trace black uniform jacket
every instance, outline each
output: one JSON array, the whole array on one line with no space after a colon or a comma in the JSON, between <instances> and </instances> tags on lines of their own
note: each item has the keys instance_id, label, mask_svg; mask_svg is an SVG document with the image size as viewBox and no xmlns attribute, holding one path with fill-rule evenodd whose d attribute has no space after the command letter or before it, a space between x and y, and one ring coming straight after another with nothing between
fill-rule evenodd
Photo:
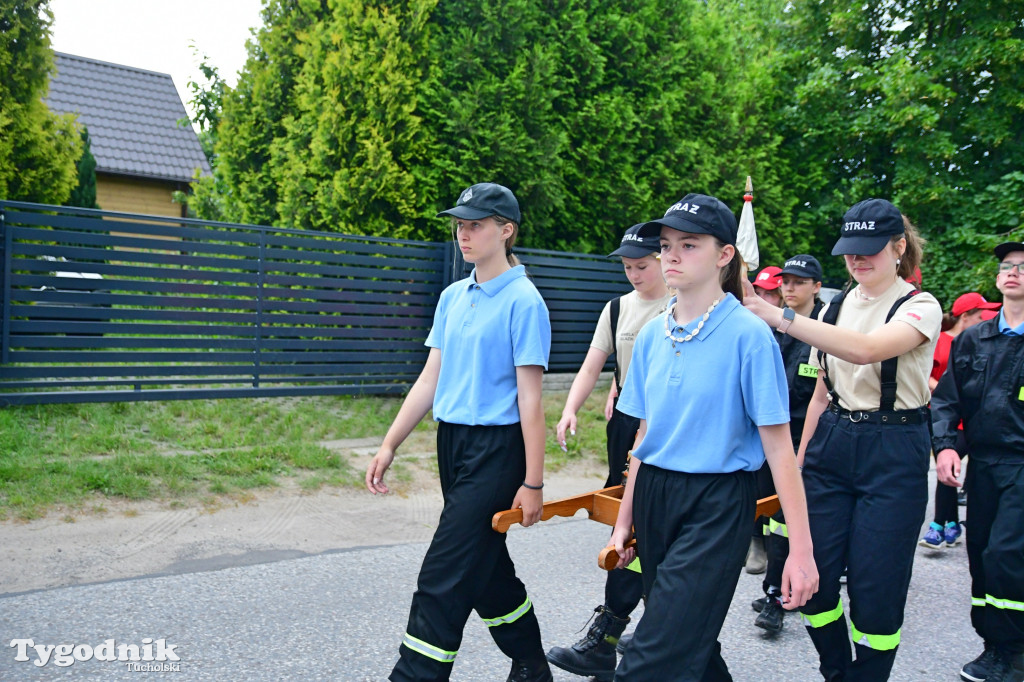
<instances>
[{"instance_id":1,"label":"black uniform jacket","mask_svg":"<svg viewBox=\"0 0 1024 682\"><path fill-rule=\"evenodd\" d=\"M972 458L987 460L1024 458L1024 336L1001 335L996 318L975 325L957 336L952 343L949 363L932 396L933 449L936 454L944 449L955 448L958 424L963 421L964 435Z\"/></svg>"},{"instance_id":2,"label":"black uniform jacket","mask_svg":"<svg viewBox=\"0 0 1024 682\"><path fill-rule=\"evenodd\" d=\"M794 442L798 442L801 434L808 406L816 385L817 372L808 363L811 348L808 344L789 335L776 332L775 336L781 351L789 392L789 405L791 425ZM816 320L824 305L821 301L817 301L809 316Z\"/></svg>"}]
</instances>

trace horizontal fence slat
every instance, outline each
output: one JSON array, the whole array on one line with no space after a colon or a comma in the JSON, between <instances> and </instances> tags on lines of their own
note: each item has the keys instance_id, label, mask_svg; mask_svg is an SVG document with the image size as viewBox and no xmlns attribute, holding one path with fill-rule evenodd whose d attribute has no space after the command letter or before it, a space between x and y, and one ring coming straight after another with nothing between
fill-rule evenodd
<instances>
[{"instance_id":1,"label":"horizontal fence slat","mask_svg":"<svg viewBox=\"0 0 1024 682\"><path fill-rule=\"evenodd\" d=\"M15 303L64 303L83 306L145 306L192 309L200 305L204 308L256 310L257 300L240 298L232 299L204 298L168 295L128 294L117 294L92 292L34 291L26 289L18 289L10 292L10 300ZM396 293L347 292L324 292L320 297L330 297L322 303L326 311L331 305L360 303L364 302L376 305L391 303L399 311L405 310L407 306L429 306L432 311L438 297L432 295ZM266 307L283 310L309 310L310 305L315 306L316 301L295 301L280 297L264 303Z\"/></svg>"},{"instance_id":2,"label":"horizontal fence slat","mask_svg":"<svg viewBox=\"0 0 1024 682\"><path fill-rule=\"evenodd\" d=\"M258 324L259 318L256 312L238 313L191 309L149 309L118 307L79 306L67 305L48 305L40 303L35 305L15 304L11 306L12 323L22 318L37 320L44 319L53 319L107 321L115 320L166 321L186 321L198 324L221 322L236 324Z\"/></svg>"},{"instance_id":3,"label":"horizontal fence slat","mask_svg":"<svg viewBox=\"0 0 1024 682\"><path fill-rule=\"evenodd\" d=\"M160 229L155 226L120 222L94 221L89 232L76 232L65 230L49 231L42 233L23 227L12 226L13 237L17 240L53 241L62 243L90 245L110 249L111 254L121 252L128 258L140 251L214 254L242 259L259 259L259 236L240 233L221 235L212 231L193 234L188 230ZM196 237L204 241L193 240L189 237Z\"/></svg>"},{"instance_id":4,"label":"horizontal fence slat","mask_svg":"<svg viewBox=\"0 0 1024 682\"><path fill-rule=\"evenodd\" d=\"M426 338L429 328L423 325L410 325L390 328L363 326L352 326L340 318L338 327L299 327L291 325L262 326L214 325L187 325L132 323L106 323L65 321L15 320L10 323L12 335L65 334L69 336L104 336L93 341L96 348L107 345L120 347L124 343L132 341L132 337L114 338L118 334L136 334L139 341L185 341L173 337L184 335L205 337L206 342L212 345L233 337L310 339L315 340L322 337L343 339ZM11 345L24 345L26 338L20 335ZM51 337L38 337L44 339L58 340ZM322 318L320 324L328 322Z\"/></svg>"}]
</instances>

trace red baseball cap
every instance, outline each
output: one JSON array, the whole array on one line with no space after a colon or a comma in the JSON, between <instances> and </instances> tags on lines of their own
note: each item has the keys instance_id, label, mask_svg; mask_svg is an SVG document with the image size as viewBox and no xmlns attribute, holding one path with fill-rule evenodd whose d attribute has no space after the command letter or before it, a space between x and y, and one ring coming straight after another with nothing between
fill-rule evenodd
<instances>
[{"instance_id":1,"label":"red baseball cap","mask_svg":"<svg viewBox=\"0 0 1024 682\"><path fill-rule=\"evenodd\" d=\"M766 290L774 290L780 287L782 283L781 268L774 266L767 266L758 273L752 285Z\"/></svg>"},{"instance_id":2,"label":"red baseball cap","mask_svg":"<svg viewBox=\"0 0 1024 682\"><path fill-rule=\"evenodd\" d=\"M956 299L952 307L952 314L955 318L974 309L989 310L994 310L1000 307L999 303L988 302L981 294L975 292L971 292L962 295Z\"/></svg>"},{"instance_id":3,"label":"red baseball cap","mask_svg":"<svg viewBox=\"0 0 1024 682\"><path fill-rule=\"evenodd\" d=\"M1000 312L998 308L994 309L983 309L981 313L981 319L984 321L990 320L998 316Z\"/></svg>"}]
</instances>

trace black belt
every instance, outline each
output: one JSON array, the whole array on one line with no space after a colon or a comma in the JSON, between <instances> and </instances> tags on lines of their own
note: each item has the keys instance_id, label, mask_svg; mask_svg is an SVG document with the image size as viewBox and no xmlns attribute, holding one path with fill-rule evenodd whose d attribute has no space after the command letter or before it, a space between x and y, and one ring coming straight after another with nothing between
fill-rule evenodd
<instances>
[{"instance_id":1,"label":"black belt","mask_svg":"<svg viewBox=\"0 0 1024 682\"><path fill-rule=\"evenodd\" d=\"M827 409L841 418L847 419L854 423L868 423L888 425L901 425L926 423L930 418L930 413L927 407L905 410L883 411L867 411L857 410L851 411L840 408L834 404L830 403Z\"/></svg>"}]
</instances>

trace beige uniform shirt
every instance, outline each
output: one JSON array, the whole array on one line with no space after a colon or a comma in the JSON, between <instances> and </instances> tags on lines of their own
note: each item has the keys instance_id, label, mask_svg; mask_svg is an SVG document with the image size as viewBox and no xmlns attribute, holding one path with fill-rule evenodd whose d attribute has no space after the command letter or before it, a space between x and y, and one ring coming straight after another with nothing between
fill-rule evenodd
<instances>
[{"instance_id":1,"label":"beige uniform shirt","mask_svg":"<svg viewBox=\"0 0 1024 682\"><path fill-rule=\"evenodd\" d=\"M942 315L941 306L931 294L922 291L901 305L888 324L909 324L925 336L927 341L899 357L897 368L897 390L895 410L914 409L928 404L930 397L928 381L932 365L934 350L940 331ZM879 410L881 397L881 363L858 365L827 355L826 360L831 381L840 398L840 407L849 410ZM914 286L900 279L884 293L873 300L866 300L858 294L858 286L846 296L841 306L837 326L865 333L870 332L883 326L889 310L898 299L913 290ZM811 347L809 363L819 368L817 348ZM827 304L818 319L823 319L828 308Z\"/></svg>"},{"instance_id":2,"label":"beige uniform shirt","mask_svg":"<svg viewBox=\"0 0 1024 682\"><path fill-rule=\"evenodd\" d=\"M620 378L624 386L633 348L637 334L646 323L666 310L668 303L672 297L671 293L662 298L647 301L640 298L635 290L622 297L617 327L617 337L614 343L612 339L610 301L605 306L600 316L592 341L591 346L609 354L615 353L620 372Z\"/></svg>"}]
</instances>

